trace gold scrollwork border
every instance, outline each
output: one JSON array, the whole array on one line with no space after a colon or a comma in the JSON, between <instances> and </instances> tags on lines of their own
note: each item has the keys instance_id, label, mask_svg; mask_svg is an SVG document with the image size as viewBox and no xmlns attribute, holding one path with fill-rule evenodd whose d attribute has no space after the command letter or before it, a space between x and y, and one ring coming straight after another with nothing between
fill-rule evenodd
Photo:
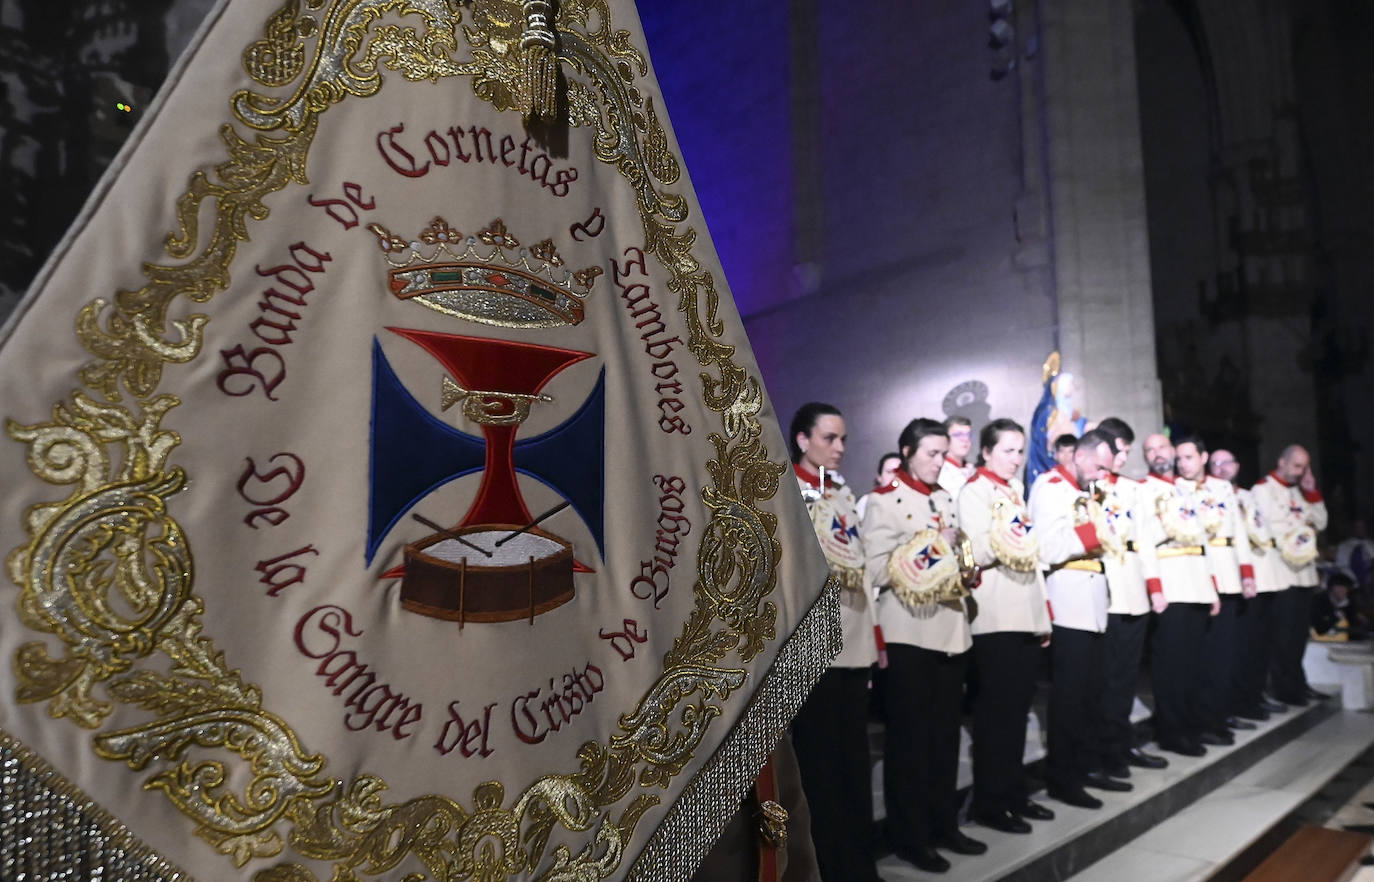
<instances>
[{"instance_id":1,"label":"gold scrollwork border","mask_svg":"<svg viewBox=\"0 0 1374 882\"><path fill-rule=\"evenodd\" d=\"M500 781L477 785L468 804L434 795L386 804L384 781L365 774L348 783L327 778L325 758L309 753L286 721L261 707L261 690L244 682L201 628L202 602L193 592L193 557L167 502L185 483L169 456L181 438L160 424L180 401L156 393L165 366L191 362L202 350L207 315L172 316L179 298L202 303L229 286L230 266L251 222L268 217L267 196L306 179L307 159L321 113L343 99L377 94L386 69L412 82L467 75L477 96L503 111L527 106L522 6L509 0L472 0L470 6L452 0L285 0L264 25L264 39L244 50L244 67L262 86L287 89L286 97L241 89L229 102L238 122L258 133L246 139L230 124L219 129L228 160L194 173L176 208L180 227L164 243L175 264L146 264L144 287L91 301L78 315L76 334L94 358L78 372L85 389L56 404L48 423L6 425L12 439L28 445L30 470L52 485L72 485L68 498L31 506L25 519L30 538L7 560L26 626L58 636L67 654L54 659L43 641L24 645L15 660L21 701L47 701L49 714L97 730L118 702L150 712L152 721L95 736L96 752L136 770L156 769L144 787L162 790L204 838L239 865L281 854L287 843L301 856L333 863L336 880L386 873L411 856L438 879L500 879L527 872L541 880L605 879L620 868L637 822L693 758L722 703L748 681L747 671L724 661L734 653L747 666L776 638L777 517L761 506L777 493L785 465L771 460L761 437L762 388L725 341L714 277L695 259L686 198L659 188L677 182L681 171L650 98L637 85L649 68L627 31L613 29L608 0L566 0L557 10L557 57L568 73L564 105L570 125L593 128L595 157L617 169L636 197L648 252L664 267L685 319L706 405L721 416L701 497L711 513L698 548L694 608L664 660L664 670L606 745L588 741L578 752L580 771L542 777L509 797ZM838 643L838 601L832 584L783 647L741 722L685 789L632 868L635 878L663 879L696 865ZM279 863L255 874L261 882L308 882L317 878L301 864ZM555 827L589 836L580 852L549 844ZM242 792L229 792L227 754L250 776ZM172 662L169 674L141 666L156 653ZM203 233L198 217L212 202L214 226ZM461 32L472 61L454 61Z\"/></svg>"}]
</instances>

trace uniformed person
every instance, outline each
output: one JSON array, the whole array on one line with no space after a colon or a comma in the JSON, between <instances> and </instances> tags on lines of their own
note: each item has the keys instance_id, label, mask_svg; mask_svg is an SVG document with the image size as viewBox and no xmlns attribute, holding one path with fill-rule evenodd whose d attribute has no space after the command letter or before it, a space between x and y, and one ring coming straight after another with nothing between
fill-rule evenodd
<instances>
[{"instance_id":1,"label":"uniformed person","mask_svg":"<svg viewBox=\"0 0 1374 882\"><path fill-rule=\"evenodd\" d=\"M889 452L884 454L878 459L877 468L873 482L872 489L890 486L894 485L896 472L902 465L902 456L896 452ZM872 491L859 496L856 509L861 520Z\"/></svg>"},{"instance_id":2,"label":"uniformed person","mask_svg":"<svg viewBox=\"0 0 1374 882\"><path fill-rule=\"evenodd\" d=\"M1289 445L1280 456L1275 469L1257 483L1252 490L1254 501L1267 522L1278 551L1277 570L1283 587L1275 596L1270 635L1272 650L1270 677L1273 696L1280 702L1292 705L1305 705L1311 696L1302 665L1309 627L1312 594L1319 581L1315 560L1317 555L1317 533L1326 528L1329 516L1311 469L1308 451L1300 445Z\"/></svg>"},{"instance_id":3,"label":"uniformed person","mask_svg":"<svg viewBox=\"0 0 1374 882\"><path fill-rule=\"evenodd\" d=\"M977 470L959 492L957 507L959 525L968 537L981 577L976 593L976 611L972 623L972 657L978 688L973 701L973 795L971 815L978 823L1004 832L1029 833L1031 828L1025 819L1052 820L1052 811L1029 800L1023 765L1028 717L1035 688L1042 644L1048 640L1051 626L1034 533L1024 499L1024 489L1016 477L1025 457L1025 432L1017 422L998 418L981 429Z\"/></svg>"},{"instance_id":4,"label":"uniformed person","mask_svg":"<svg viewBox=\"0 0 1374 882\"><path fill-rule=\"evenodd\" d=\"M1200 711L1201 651L1209 617L1220 609L1205 546L1206 535L1201 494L1191 485L1180 486L1175 479L1175 448L1166 436L1154 433L1145 440L1145 455L1151 471L1143 483L1146 517L1155 524L1156 535L1163 538L1156 548L1164 605L1158 614L1151 649L1151 671L1155 702L1153 719L1160 748L1191 757L1204 755L1204 726ZM1210 734L1205 740L1219 743L1220 738Z\"/></svg>"},{"instance_id":5,"label":"uniformed person","mask_svg":"<svg viewBox=\"0 0 1374 882\"><path fill-rule=\"evenodd\" d=\"M1104 646L1104 679L1099 705L1104 772L1120 779L1130 777L1130 766L1152 769L1167 767L1166 758L1146 752L1136 745L1134 726L1131 719L1152 604L1163 605L1153 534L1147 533L1150 523L1140 510L1140 482L1122 473L1135 438L1132 428L1120 418L1107 417L1096 428L1113 436L1115 454L1102 505L1105 521L1113 536L1112 550L1102 555L1109 592L1108 620Z\"/></svg>"},{"instance_id":6,"label":"uniformed person","mask_svg":"<svg viewBox=\"0 0 1374 882\"><path fill-rule=\"evenodd\" d=\"M961 854L982 854L986 845L960 833L957 823L956 782L963 687L972 635L963 595L968 577L957 560L957 519L952 498L937 482L950 442L943 423L917 418L903 429L897 446L905 459L894 487L875 489L861 526L867 552L867 576L879 588L878 621L887 643L887 722L884 773L887 835L898 857L925 871L944 872L951 864L935 847Z\"/></svg>"},{"instance_id":7,"label":"uniformed person","mask_svg":"<svg viewBox=\"0 0 1374 882\"><path fill-rule=\"evenodd\" d=\"M1240 719L1259 721L1268 720L1271 713L1284 711L1285 706L1268 701L1264 696L1272 652L1269 639L1273 599L1282 586L1276 568L1279 564L1276 546L1264 518L1249 489L1237 486L1240 465L1229 450L1219 449L1211 454L1207 467L1211 474L1232 484L1235 489L1248 542L1255 579L1255 595L1245 600L1240 611L1240 660L1235 666L1233 677L1234 703L1231 713Z\"/></svg>"},{"instance_id":8,"label":"uniformed person","mask_svg":"<svg viewBox=\"0 0 1374 882\"><path fill-rule=\"evenodd\" d=\"M1051 648L1053 679L1049 709L1047 773L1048 796L1077 807L1100 808L1103 802L1085 791L1085 784L1107 789L1128 789L1130 785L1106 777L1100 770L1104 764L1095 727L1097 698L1102 685L1103 637L1107 625L1108 593L1101 556L1102 542L1096 521L1102 520L1089 495L1095 483L1110 473L1114 457L1111 435L1095 429L1078 438L1072 466L1059 465L1038 477L1030 493L1030 512L1035 528L1041 567L1049 571L1046 583L1052 626Z\"/></svg>"},{"instance_id":9,"label":"uniformed person","mask_svg":"<svg viewBox=\"0 0 1374 882\"><path fill-rule=\"evenodd\" d=\"M876 661L873 603L865 578L865 557L854 495L837 470L842 462L847 438L842 413L831 405L813 402L800 407L792 420L789 436L794 472L799 490L807 501L818 539L841 589L841 618L843 649L817 683L792 723L792 737L812 815L812 836L823 881L878 882L871 845L873 822L870 762L867 730L870 668Z\"/></svg>"},{"instance_id":10,"label":"uniformed person","mask_svg":"<svg viewBox=\"0 0 1374 882\"><path fill-rule=\"evenodd\" d=\"M1238 704L1232 684L1240 652L1239 632L1242 607L1255 595L1254 566L1239 504L1230 482L1205 475L1208 455L1204 442L1195 436L1184 436L1175 442L1177 479L1179 486L1191 485L1199 492L1204 506L1203 519L1207 532L1207 554L1220 602L1219 612L1208 621L1203 648L1202 684L1199 709L1205 739L1207 735L1223 743L1233 742L1232 729L1254 729L1254 725L1236 718L1232 709Z\"/></svg>"},{"instance_id":11,"label":"uniformed person","mask_svg":"<svg viewBox=\"0 0 1374 882\"><path fill-rule=\"evenodd\" d=\"M962 486L974 473L974 466L968 462L973 443L973 432L971 420L966 417L955 415L946 419L944 425L950 438L950 448L942 465L938 483L956 499Z\"/></svg>"}]
</instances>

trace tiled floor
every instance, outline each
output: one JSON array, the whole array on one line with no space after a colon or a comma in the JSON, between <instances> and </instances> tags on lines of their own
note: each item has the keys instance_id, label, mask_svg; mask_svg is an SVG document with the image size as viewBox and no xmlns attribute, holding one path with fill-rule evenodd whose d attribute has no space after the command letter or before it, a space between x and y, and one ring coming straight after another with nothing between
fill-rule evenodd
<instances>
[{"instance_id":1,"label":"tiled floor","mask_svg":"<svg viewBox=\"0 0 1374 882\"><path fill-rule=\"evenodd\" d=\"M1346 825L1374 825L1374 810L1369 807L1374 801L1374 780L1371 780L1324 825L1336 829L1344 829ZM1374 882L1374 866L1367 866L1360 869L1349 882Z\"/></svg>"},{"instance_id":2,"label":"tiled floor","mask_svg":"<svg viewBox=\"0 0 1374 882\"><path fill-rule=\"evenodd\" d=\"M1374 743L1374 714L1338 712L1151 830L1071 878L1076 882L1110 882L1202 880L1256 839ZM879 872L890 882L940 878L952 882L976 882L1001 878L1126 812L1225 754L1215 749L1205 758L1172 757L1169 769L1135 773L1133 793L1098 793L1107 805L1100 811L1081 810L1046 801L1058 813L1055 821L1035 824L1032 834L1019 836L999 833L972 824L963 831L989 844L988 853L975 857L950 856L954 866L946 875L930 876L891 856L879 861ZM1254 731L1238 733L1237 748L1288 719L1277 717Z\"/></svg>"},{"instance_id":3,"label":"tiled floor","mask_svg":"<svg viewBox=\"0 0 1374 882\"><path fill-rule=\"evenodd\" d=\"M1374 713L1339 712L1187 808L1119 850L1071 878L1075 882L1123 882L1160 879L1203 880L1293 810L1374 743ZM1155 870L1170 867L1171 876L1156 876Z\"/></svg>"}]
</instances>

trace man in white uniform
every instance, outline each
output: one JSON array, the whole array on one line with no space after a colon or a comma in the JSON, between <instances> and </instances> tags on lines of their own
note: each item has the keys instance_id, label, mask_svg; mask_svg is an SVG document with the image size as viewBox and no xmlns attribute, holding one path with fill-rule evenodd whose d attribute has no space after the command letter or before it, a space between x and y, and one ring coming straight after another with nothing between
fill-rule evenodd
<instances>
[{"instance_id":1,"label":"man in white uniform","mask_svg":"<svg viewBox=\"0 0 1374 882\"><path fill-rule=\"evenodd\" d=\"M1101 556L1102 542L1092 518L1091 487L1110 473L1114 459L1112 435L1094 429L1078 439L1072 467L1059 466L1037 477L1028 502L1038 538L1041 567L1049 571L1046 581L1052 624L1053 685L1050 697L1047 770L1048 795L1069 805L1099 809L1103 802L1083 789L1089 785L1109 790L1130 790L1131 784L1110 778L1100 771L1105 764L1096 730L1096 706L1102 683L1104 634L1108 616L1108 588Z\"/></svg>"},{"instance_id":2,"label":"man in white uniform","mask_svg":"<svg viewBox=\"0 0 1374 882\"><path fill-rule=\"evenodd\" d=\"M1305 705L1313 695L1324 697L1309 688L1301 665L1308 634L1312 594L1320 580L1316 569L1317 533L1325 529L1328 522L1327 510L1311 469L1308 451L1300 445L1290 445L1281 454L1275 468L1252 488L1252 497L1267 522L1279 554L1276 569L1283 587L1275 596L1270 639L1272 650L1270 677L1272 693L1277 700L1292 705Z\"/></svg>"}]
</instances>

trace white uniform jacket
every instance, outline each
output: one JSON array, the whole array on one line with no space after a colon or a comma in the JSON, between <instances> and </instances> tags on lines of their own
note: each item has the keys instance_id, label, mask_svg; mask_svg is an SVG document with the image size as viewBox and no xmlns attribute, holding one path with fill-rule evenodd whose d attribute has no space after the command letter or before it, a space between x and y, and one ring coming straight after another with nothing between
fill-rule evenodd
<instances>
[{"instance_id":1,"label":"white uniform jacket","mask_svg":"<svg viewBox=\"0 0 1374 882\"><path fill-rule=\"evenodd\" d=\"M1223 479L1208 476L1203 480L1202 489L1206 503L1213 511L1210 525L1207 553L1219 593L1236 595L1242 593L1242 579L1255 577L1253 556L1244 521L1244 516L1232 485Z\"/></svg>"},{"instance_id":2,"label":"white uniform jacket","mask_svg":"<svg viewBox=\"0 0 1374 882\"><path fill-rule=\"evenodd\" d=\"M1319 489L1306 494L1299 486L1285 482L1272 472L1252 487L1252 495L1268 525L1272 539L1279 543L1306 525L1319 532L1326 528L1328 521L1327 510ZM1316 586L1320 581L1315 561L1300 567L1293 567L1279 553L1276 557L1276 572L1282 584L1280 588L1293 586L1308 587Z\"/></svg>"},{"instance_id":3,"label":"white uniform jacket","mask_svg":"<svg viewBox=\"0 0 1374 882\"><path fill-rule=\"evenodd\" d=\"M1140 615L1152 611L1148 595L1162 591L1155 549L1158 540L1149 532L1150 522L1141 508L1140 482L1127 476L1111 475L1107 480L1108 489L1102 507L1107 525L1112 531L1123 551L1120 555L1105 551L1103 556L1109 592L1109 614Z\"/></svg>"},{"instance_id":4,"label":"white uniform jacket","mask_svg":"<svg viewBox=\"0 0 1374 882\"><path fill-rule=\"evenodd\" d=\"M1156 550L1163 593L1168 603L1194 603L1211 605L1218 600L1206 547L1207 536L1201 513L1202 499L1191 483L1178 481L1151 473L1142 482L1144 508L1152 532L1159 540ZM1181 540L1164 522L1161 511L1196 531L1195 537Z\"/></svg>"},{"instance_id":5,"label":"white uniform jacket","mask_svg":"<svg viewBox=\"0 0 1374 882\"><path fill-rule=\"evenodd\" d=\"M962 487L972 476L975 472L974 467L963 465L946 456L937 480L938 485L949 493L953 499L957 499Z\"/></svg>"},{"instance_id":6,"label":"white uniform jacket","mask_svg":"<svg viewBox=\"0 0 1374 882\"><path fill-rule=\"evenodd\" d=\"M1050 613L1054 626L1104 633L1107 623L1108 593L1104 567L1099 556L1101 544L1092 522L1075 525L1075 500L1088 496L1079 488L1073 475L1060 465L1036 477L1029 499L1030 513L1037 533L1041 566L1047 571L1046 584Z\"/></svg>"},{"instance_id":7,"label":"white uniform jacket","mask_svg":"<svg viewBox=\"0 0 1374 882\"><path fill-rule=\"evenodd\" d=\"M1049 633L1051 629L1043 574L1037 565L1028 572L1014 570L998 559L990 538L994 523L994 502L1000 500L1011 507L1026 534L1033 537L1037 535L1023 500L1022 485L1013 479L1010 483L981 467L964 485L958 497L957 511L960 527L970 539L975 561L981 569L981 581L972 594L977 607L970 627L974 635L1001 632Z\"/></svg>"},{"instance_id":8,"label":"white uniform jacket","mask_svg":"<svg viewBox=\"0 0 1374 882\"><path fill-rule=\"evenodd\" d=\"M928 528L940 529L959 526L950 494L938 487L931 487L913 478L904 469L897 472L898 479L892 486L875 489L870 496L861 528L867 555L867 579L881 590L889 584L887 569L891 555L919 531ZM882 590L878 599L877 619L886 643L901 643L952 654L964 652L971 647L971 632L964 600L936 604L913 612L906 607L891 590Z\"/></svg>"},{"instance_id":9,"label":"white uniform jacket","mask_svg":"<svg viewBox=\"0 0 1374 882\"><path fill-rule=\"evenodd\" d=\"M854 495L841 476L828 473L822 498L828 505L829 523L822 523L812 518L822 547L833 567L837 562L830 549L839 546L857 546L857 559L861 562L862 583L856 589L851 586L842 587L840 598L843 644L841 652L831 663L831 667L850 668L867 668L878 660L874 631L875 621L871 584L863 571L866 564ZM793 465L799 490L819 491L820 487L819 477L799 465Z\"/></svg>"},{"instance_id":10,"label":"white uniform jacket","mask_svg":"<svg viewBox=\"0 0 1374 882\"><path fill-rule=\"evenodd\" d=\"M1243 488L1236 488L1236 495L1239 502L1245 527L1249 540L1249 547L1256 580L1257 593L1271 593L1286 589L1287 569L1281 560L1263 513L1250 490Z\"/></svg>"}]
</instances>

